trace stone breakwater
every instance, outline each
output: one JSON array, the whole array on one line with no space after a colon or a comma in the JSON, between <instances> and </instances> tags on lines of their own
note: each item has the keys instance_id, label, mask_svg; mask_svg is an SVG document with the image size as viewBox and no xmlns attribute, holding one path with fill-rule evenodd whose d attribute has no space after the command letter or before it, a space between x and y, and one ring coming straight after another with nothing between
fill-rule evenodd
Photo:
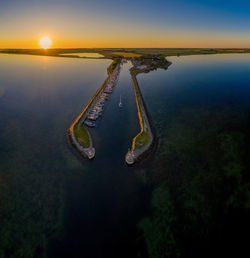
<instances>
[{"instance_id":1,"label":"stone breakwater","mask_svg":"<svg viewBox=\"0 0 250 258\"><path fill-rule=\"evenodd\" d=\"M125 157L125 160L128 165L131 165L140 160L145 154L149 152L154 142L155 138L153 132L147 112L146 108L141 91L140 90L136 77L132 72L131 76L136 103L137 107L139 123L140 127L140 132L133 138L132 145L131 149L129 149Z\"/></svg>"},{"instance_id":2,"label":"stone breakwater","mask_svg":"<svg viewBox=\"0 0 250 258\"><path fill-rule=\"evenodd\" d=\"M85 158L89 159L93 159L95 156L95 148L93 146L93 142L90 134L86 128L86 130L88 134L90 141L89 147L85 148L84 147L80 145L75 136L73 129L69 128L68 133L68 135L70 142L80 154L82 156Z\"/></svg>"},{"instance_id":3,"label":"stone breakwater","mask_svg":"<svg viewBox=\"0 0 250 258\"><path fill-rule=\"evenodd\" d=\"M68 130L68 137L70 142L75 149L79 152L82 157L89 159L93 159L95 156L95 149L93 145L93 141L91 135L89 131L85 125L86 124L86 120L90 118L90 113L93 112L93 107L95 107L99 96L109 87L111 82L114 84L119 74L120 68L120 63L117 63L116 67L112 73L108 75L104 82L102 84L96 92L82 112L81 112L72 124ZM84 133L84 136L87 143L87 144L83 145L79 140L76 135L75 130L80 128Z\"/></svg>"}]
</instances>

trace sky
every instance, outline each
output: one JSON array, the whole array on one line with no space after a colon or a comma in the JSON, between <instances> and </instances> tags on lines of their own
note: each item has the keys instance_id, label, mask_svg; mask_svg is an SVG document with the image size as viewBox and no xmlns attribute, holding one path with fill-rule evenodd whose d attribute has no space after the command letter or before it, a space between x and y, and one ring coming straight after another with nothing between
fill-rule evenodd
<instances>
[{"instance_id":1,"label":"sky","mask_svg":"<svg viewBox=\"0 0 250 258\"><path fill-rule=\"evenodd\" d=\"M127 48L140 47L145 48L217 48L250 48L250 0L244 0L158 0L85 0L0 0L0 48L39 48L39 39L44 36L50 37L53 41L52 48L100 48L110 48L108 47Z\"/></svg>"}]
</instances>

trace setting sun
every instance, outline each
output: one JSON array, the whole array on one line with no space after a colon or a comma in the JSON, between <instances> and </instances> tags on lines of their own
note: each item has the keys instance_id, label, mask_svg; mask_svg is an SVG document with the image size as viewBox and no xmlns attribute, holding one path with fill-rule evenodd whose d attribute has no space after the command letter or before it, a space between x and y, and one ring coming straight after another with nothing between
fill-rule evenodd
<instances>
[{"instance_id":1,"label":"setting sun","mask_svg":"<svg viewBox=\"0 0 250 258\"><path fill-rule=\"evenodd\" d=\"M46 49L50 48L50 47L52 43L52 41L49 37L45 36L47 37L42 37L39 42L41 48Z\"/></svg>"}]
</instances>

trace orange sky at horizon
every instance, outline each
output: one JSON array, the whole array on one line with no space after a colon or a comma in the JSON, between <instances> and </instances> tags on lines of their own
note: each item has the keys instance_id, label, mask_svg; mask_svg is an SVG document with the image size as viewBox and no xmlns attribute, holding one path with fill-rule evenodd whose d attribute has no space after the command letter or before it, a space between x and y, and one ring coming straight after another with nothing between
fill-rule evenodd
<instances>
[{"instance_id":1,"label":"orange sky at horizon","mask_svg":"<svg viewBox=\"0 0 250 258\"><path fill-rule=\"evenodd\" d=\"M167 40L145 39L135 39L134 41L128 40L111 39L97 40L99 39L91 40L75 40L57 39L52 37L54 36L49 36L53 42L50 48L249 48L249 44L235 40L236 41L230 41L226 38L222 40L223 39L218 39L214 40L210 39L198 39L194 37L189 39ZM0 48L3 49L7 48L12 49L16 48L25 49L37 49L41 48L39 44L40 36L36 39L26 40L1 40L0 44Z\"/></svg>"}]
</instances>

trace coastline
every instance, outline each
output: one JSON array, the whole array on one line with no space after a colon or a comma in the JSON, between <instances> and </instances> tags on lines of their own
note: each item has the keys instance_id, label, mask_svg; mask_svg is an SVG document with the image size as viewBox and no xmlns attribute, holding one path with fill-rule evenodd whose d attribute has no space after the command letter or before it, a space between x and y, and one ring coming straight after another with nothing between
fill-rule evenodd
<instances>
[{"instance_id":1,"label":"coastline","mask_svg":"<svg viewBox=\"0 0 250 258\"><path fill-rule=\"evenodd\" d=\"M114 48L77 48L63 49L53 48L44 50L44 49L6 49L0 49L0 54L6 54L29 55L47 56L56 57L78 58L89 59L104 59L123 58L130 59L136 56L140 56L144 57L151 56L159 56L166 57L175 56L202 55L229 54L250 54L250 49L246 48L239 49L233 48L124 48L126 49ZM74 54L75 53L96 53L101 55L104 57L81 57Z\"/></svg>"}]
</instances>

